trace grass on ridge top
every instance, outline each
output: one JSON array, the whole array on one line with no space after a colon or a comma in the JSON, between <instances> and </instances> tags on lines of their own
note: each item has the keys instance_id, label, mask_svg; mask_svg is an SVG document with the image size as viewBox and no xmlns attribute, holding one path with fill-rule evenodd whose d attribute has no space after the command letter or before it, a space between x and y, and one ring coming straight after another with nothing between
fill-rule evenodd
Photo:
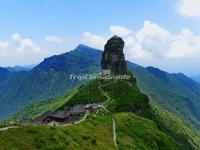
<instances>
[{"instance_id":1,"label":"grass on ridge top","mask_svg":"<svg viewBox=\"0 0 200 150\"><path fill-rule=\"evenodd\" d=\"M106 85L101 87L104 91L108 93L112 100L110 104L108 105L111 109L113 112L126 111L132 111L132 108L141 108L141 110L145 109L145 108L148 104L148 99L145 95L141 94L138 88L137 87L136 82L132 82L117 80L116 82L112 80L105 81L103 80L92 80L82 85L78 88L72 91L69 95L62 97L60 97L50 100L33 103L27 106L18 113L15 114L11 119L19 120L23 120L23 118L28 118L33 120L34 119L46 112L52 112L61 109L66 106L72 106L78 104L84 104L100 102L104 102L108 99L107 98L102 92L99 88L99 85ZM107 84L107 83L111 83L112 84Z\"/></svg>"},{"instance_id":2,"label":"grass on ridge top","mask_svg":"<svg viewBox=\"0 0 200 150\"><path fill-rule=\"evenodd\" d=\"M149 106L149 102L148 97L141 93L134 80L130 81L116 80L118 81L114 82L113 83L106 86L103 86L102 89L108 93L112 100L108 105L108 109L109 109L113 112L144 112Z\"/></svg>"},{"instance_id":3,"label":"grass on ridge top","mask_svg":"<svg viewBox=\"0 0 200 150\"><path fill-rule=\"evenodd\" d=\"M78 88L78 92L65 104L69 106L70 106L78 104L85 104L99 102L103 102L107 101L107 97L105 95L99 88L100 85L101 89L110 96L111 100L108 104L108 108L113 112L144 112L149 106L149 102L148 97L141 93L138 87L137 86L136 81L134 78L131 80L126 80L128 81L122 80L94 80L90 81L83 85Z\"/></svg>"},{"instance_id":4,"label":"grass on ridge top","mask_svg":"<svg viewBox=\"0 0 200 150\"><path fill-rule=\"evenodd\" d=\"M63 127L38 126L22 126L16 129L10 129L4 132L0 132L0 150L38 150L38 149L43 150L61 150L72 149L77 150L75 149L88 150L107 150L105 149L114 150L115 146L113 142L112 127L112 120L111 116L104 115L102 114L97 117L91 116L83 122L79 124Z\"/></svg>"},{"instance_id":5,"label":"grass on ridge top","mask_svg":"<svg viewBox=\"0 0 200 150\"><path fill-rule=\"evenodd\" d=\"M37 150L35 149L46 150L48 149L53 150L80 149L83 150L108 150L116 149L113 140L112 116L107 115L104 111L98 111L96 116L90 115L88 119L83 122L82 123L70 126L62 127L36 126L22 126L16 129L11 129L4 132L0 132L0 149L7 150L15 149L16 150ZM162 150L175 149L177 150L183 148L172 139L171 137L160 131L155 122L145 118L139 116L133 113L117 113L112 115L116 121L116 127L117 141L119 150L129 149L154 150L158 149Z\"/></svg>"},{"instance_id":6,"label":"grass on ridge top","mask_svg":"<svg viewBox=\"0 0 200 150\"><path fill-rule=\"evenodd\" d=\"M159 150L157 149L163 150L167 150L171 149L178 150L182 150L184 149L183 145L181 145L175 141L172 137L159 130L159 129L154 121L144 118L132 113L118 113L114 115L114 117L116 121L117 143L118 143L119 149L148 150Z\"/></svg>"},{"instance_id":7,"label":"grass on ridge top","mask_svg":"<svg viewBox=\"0 0 200 150\"><path fill-rule=\"evenodd\" d=\"M98 88L101 83L101 81L99 80L92 80L84 84L78 88L78 91L66 104L70 106L72 105L81 104L85 104L99 102L103 102L107 100L107 98L102 93L99 88Z\"/></svg>"},{"instance_id":8,"label":"grass on ridge top","mask_svg":"<svg viewBox=\"0 0 200 150\"><path fill-rule=\"evenodd\" d=\"M188 149L195 150L200 148L200 138L198 134L195 134L195 131L179 118L159 108L154 109L154 106L149 105L148 97L141 93L136 84L134 79L130 81L132 82L120 80L113 81L111 80L107 81L93 80L86 83L81 86L69 97L59 101L53 103L53 110L61 109L62 107L75 105L78 104L83 104L99 102L104 102L108 99L104 94L98 87L102 84L101 88L111 97L111 101L108 104L108 109L112 111L114 116L116 120L117 132L117 140L120 149L163 149L175 149L186 150ZM82 123L74 126L66 127L68 129L78 131L80 130L80 134L86 127L88 131L83 134L91 134L91 136L96 138L96 142L93 138L83 137L87 139L92 139L93 143L103 142L101 146L105 145L107 139L104 139L93 135L93 132L95 132L103 137L104 137L104 129L111 137L106 137L110 139L112 137L112 131L111 132L107 130L113 127L106 127L107 124L102 125L102 128L98 125L102 120L105 123L108 121L112 124L111 116L101 116L101 115L94 118L90 118ZM46 146L47 149L56 148L62 149L63 145L59 143L61 139L60 140L58 136L62 132L59 130L63 128L58 128L58 135L55 134L56 140L57 138L58 145L51 145L55 147L47 147L49 138L51 137L48 132L52 129L48 127L43 131L48 133L46 138L43 134L42 135L40 130L43 130L43 126L35 129L40 133L35 136L31 134L31 135L24 134L29 138L42 137L42 141L47 138L47 143L39 144L41 146ZM65 141L70 141L68 142L73 144L70 146L78 146L74 148L86 148L82 145L78 145L78 142L83 142L78 132L76 136L74 135L73 136L81 140L73 141L65 136ZM140 112L141 111L146 111L145 115L139 116L130 112ZM45 108L49 105L45 106L35 107L35 113L38 108ZM25 129L19 128L20 131L26 133ZM16 130L18 136L18 129L12 129L11 131ZM3 138L0 132L0 139ZM35 127L25 127L26 129ZM113 149L113 147L105 147L108 148ZM8 141L12 143L11 139L7 138L11 141ZM87 144L91 146L91 143L87 143ZM32 146L36 143L31 143ZM98 126L97 131L96 130L97 125ZM38 109L41 111L43 109ZM119 112L124 112L122 113L117 113ZM129 112L129 113L123 113L125 112Z\"/></svg>"}]
</instances>

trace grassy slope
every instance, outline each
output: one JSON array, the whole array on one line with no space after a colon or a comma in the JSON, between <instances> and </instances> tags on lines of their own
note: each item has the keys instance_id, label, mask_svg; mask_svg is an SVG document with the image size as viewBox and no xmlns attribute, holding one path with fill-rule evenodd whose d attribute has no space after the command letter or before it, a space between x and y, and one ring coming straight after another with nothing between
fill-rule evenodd
<instances>
[{"instance_id":1,"label":"grassy slope","mask_svg":"<svg viewBox=\"0 0 200 150\"><path fill-rule=\"evenodd\" d=\"M105 96L101 94L101 92L98 87L100 83L101 82L97 80L94 80L90 81L86 83L79 87L78 92L68 101L66 105L70 105L68 106L79 104L85 104L99 102L103 102L107 99L106 98Z\"/></svg>"},{"instance_id":2,"label":"grassy slope","mask_svg":"<svg viewBox=\"0 0 200 150\"><path fill-rule=\"evenodd\" d=\"M167 111L158 107L154 106L153 105L152 112L152 116L150 117L149 118L155 121L161 130L168 133L169 135L173 136L176 141L178 141L184 144L186 149L190 149L192 148L196 149L200 149L200 134L193 128L191 126L188 122L186 122L179 117L170 113Z\"/></svg>"},{"instance_id":3,"label":"grassy slope","mask_svg":"<svg viewBox=\"0 0 200 150\"><path fill-rule=\"evenodd\" d=\"M64 127L60 127L38 126L23 126L17 129L11 129L5 132L0 132L0 150L9 150L13 148L17 150L28 150L26 149L32 150L41 149L41 150L45 149L45 150L49 149L53 150L80 149L96 149L98 150L107 149L107 148L111 150L115 148L112 140L112 121L110 116L104 116L98 116L98 118L91 117L86 121L76 125Z\"/></svg>"},{"instance_id":4,"label":"grassy slope","mask_svg":"<svg viewBox=\"0 0 200 150\"><path fill-rule=\"evenodd\" d=\"M102 89L107 92L110 97L111 97L111 101L108 105L108 109L109 109L113 112L134 112L143 113L149 106L149 102L148 97L144 95L141 93L136 85L136 84L135 80L130 81L132 82L120 81L121 80L114 82L113 83L106 86L103 86Z\"/></svg>"},{"instance_id":5,"label":"grassy slope","mask_svg":"<svg viewBox=\"0 0 200 150\"><path fill-rule=\"evenodd\" d=\"M30 150L41 149L51 149L53 150L58 149L60 150L68 148L71 149L91 150L95 149L99 150L110 149L108 150L116 149L113 142L112 127L112 117L101 112L96 116L98 117L91 116L84 122L76 125L64 127L32 126L23 126L17 129L11 129L4 132L0 132L0 141L1 149L6 150L14 149L19 150L26 150L27 148ZM160 131L155 122L136 115L132 113L115 113L114 117L116 121L116 126L117 142L120 149L142 149L146 150L153 149L151 150L160 149L183 149L183 147L174 141L174 139L161 131Z\"/></svg>"},{"instance_id":6,"label":"grassy slope","mask_svg":"<svg viewBox=\"0 0 200 150\"><path fill-rule=\"evenodd\" d=\"M200 129L199 112L200 104L200 100L198 92L197 92L191 88L188 87L177 79L173 74L169 74L165 72L161 71L157 72L164 75L155 75L150 72L149 72L147 68L143 68L139 66L137 67L132 66L132 69L130 65L130 68L134 73L137 79L138 85L141 91L150 98L151 102L152 102L161 107L167 110L172 113L177 115L188 121L193 125L200 131ZM198 91L199 89L199 85L196 89ZM193 87L197 86L196 85L195 83Z\"/></svg>"},{"instance_id":7,"label":"grassy slope","mask_svg":"<svg viewBox=\"0 0 200 150\"><path fill-rule=\"evenodd\" d=\"M107 99L105 95L100 91L99 86L100 85L103 90L111 97L111 101L108 104L108 109L109 109L113 112L143 112L148 108L149 104L148 97L142 94L136 84L135 78L130 81L125 81L119 80L115 81L111 80L106 81L94 80L87 83L79 88L79 92L76 93L66 104L66 105L85 104L97 102L105 102Z\"/></svg>"},{"instance_id":8,"label":"grassy slope","mask_svg":"<svg viewBox=\"0 0 200 150\"><path fill-rule=\"evenodd\" d=\"M36 100L53 97L65 93L67 88L72 88L73 83L69 82L67 79L71 73L79 74L80 72L84 74L88 72L94 72L99 71L100 65L101 55L101 51L96 51L90 48L86 47L82 50L82 48L78 48L78 51L70 52L66 54L53 57L49 61L53 63L43 63L42 68L31 72L24 75L20 73L15 74L9 78L10 79L0 85L0 107L0 120L17 111L30 102ZM171 74L166 76L168 78L159 78L159 76L156 76L151 73L145 68L139 67L135 67L136 65L128 63L130 68L136 76L138 80L138 84L145 94L148 95L151 100L161 107L166 109L172 113L178 115L196 126L200 130L199 110L200 106L200 96L195 94L192 90L180 82ZM49 62L48 59L44 62ZM62 70L64 71L58 71L57 69ZM192 102L192 105L187 102ZM194 106L198 109L193 109ZM74 72L67 72L71 70ZM50 67L50 70L46 69ZM169 79L171 80L164 80Z\"/></svg>"},{"instance_id":9,"label":"grassy slope","mask_svg":"<svg viewBox=\"0 0 200 150\"><path fill-rule=\"evenodd\" d=\"M114 116L116 120L117 128L116 127L117 133L117 141L120 149L125 149L123 148L130 149L141 149L139 150L145 149L143 150L150 149L154 150L159 149L167 149L165 150L172 149L182 149L183 146L178 144L174 139L163 132L159 130L159 129L156 124L156 123L151 120L141 117L138 116L132 113L121 113L119 114L115 114Z\"/></svg>"},{"instance_id":10,"label":"grassy slope","mask_svg":"<svg viewBox=\"0 0 200 150\"><path fill-rule=\"evenodd\" d=\"M144 108L148 110L145 114L145 117L133 115L134 114L128 115L122 113L118 116L116 113L115 117L119 125L119 128L117 128L117 132L119 132L119 139L118 141L120 146L128 148L133 147L133 144L136 141L140 143L135 145L139 147L144 149L148 147L151 149L155 149L156 147L161 150L163 144L169 149L182 147L182 149L200 149L200 139L198 134L195 134L194 130L189 127L187 123L184 122L179 118L161 109L157 108L150 112L151 108L146 105L147 101L146 96L140 93L138 89L134 80L133 80L131 85L129 82L120 81L114 82L101 87L108 93L112 99L108 106L109 109L114 112L135 111L129 109L136 106L140 110ZM95 102L99 102L106 101L106 96L98 90L99 81L90 81L79 88L77 93L72 94L74 95L61 107L68 105L73 105L79 103L83 103L83 104ZM120 137L126 137L126 140L120 139ZM122 121L118 121L121 115L121 119ZM100 84L103 85L107 83L105 82ZM12 129L14 130L19 131L16 129ZM125 101L127 103L122 103ZM146 134L148 136L143 136ZM119 123L123 122L123 124ZM131 124L128 122L132 122ZM163 141L160 139L164 139ZM162 144L158 143L161 142Z\"/></svg>"}]
</instances>

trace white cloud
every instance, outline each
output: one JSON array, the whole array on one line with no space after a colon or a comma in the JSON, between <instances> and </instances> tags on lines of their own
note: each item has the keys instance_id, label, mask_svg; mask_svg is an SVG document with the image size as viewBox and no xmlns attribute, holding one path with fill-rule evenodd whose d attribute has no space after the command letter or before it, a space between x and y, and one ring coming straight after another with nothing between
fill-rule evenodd
<instances>
[{"instance_id":1,"label":"white cloud","mask_svg":"<svg viewBox=\"0 0 200 150\"><path fill-rule=\"evenodd\" d=\"M9 42L5 41L0 41L0 56L5 56L7 53L7 49L8 49L10 45L9 46Z\"/></svg>"},{"instance_id":2,"label":"white cloud","mask_svg":"<svg viewBox=\"0 0 200 150\"><path fill-rule=\"evenodd\" d=\"M200 58L200 36L194 35L190 30L186 28L182 29L181 33L175 34L171 33L171 32L155 23L153 23L149 21L144 21L144 24L142 28L137 31L129 31L132 33L123 37L123 38L125 42L125 54L127 59L133 61L137 60L152 59L175 59L196 58ZM85 32L83 35L82 40L84 43L90 46L98 48L103 49L104 46L109 37L107 36L95 35L89 32Z\"/></svg>"},{"instance_id":3,"label":"white cloud","mask_svg":"<svg viewBox=\"0 0 200 150\"><path fill-rule=\"evenodd\" d=\"M11 39L15 42L19 43L22 39L21 35L18 33L16 33L12 35Z\"/></svg>"},{"instance_id":4,"label":"white cloud","mask_svg":"<svg viewBox=\"0 0 200 150\"><path fill-rule=\"evenodd\" d=\"M61 38L60 37L51 35L52 36L46 36L45 39L46 42L59 42L57 43L63 42Z\"/></svg>"},{"instance_id":5,"label":"white cloud","mask_svg":"<svg viewBox=\"0 0 200 150\"><path fill-rule=\"evenodd\" d=\"M200 16L200 0L179 0L177 7L178 10L181 15L188 17L195 17L199 18Z\"/></svg>"},{"instance_id":6,"label":"white cloud","mask_svg":"<svg viewBox=\"0 0 200 150\"><path fill-rule=\"evenodd\" d=\"M142 47L141 51L146 52L145 55L148 52L150 52L148 56L152 56L148 58L152 58L155 57L160 58L172 58L181 59L190 58L188 59L196 58L200 58L200 36L196 35L186 28L182 29L181 33L175 34L170 33L168 30L156 24L149 21L145 21L144 24L143 28L137 32L135 37L138 44L139 43ZM132 48L133 52L134 51L136 50Z\"/></svg>"},{"instance_id":7,"label":"white cloud","mask_svg":"<svg viewBox=\"0 0 200 150\"><path fill-rule=\"evenodd\" d=\"M150 22L151 21L144 21L144 24L142 28L135 32L135 34L131 34L126 37L124 37L125 43L125 51L126 57L130 60L141 59L139 60L150 59L156 57L165 57L163 56L165 49L165 48L171 34L169 31L159 26L158 24ZM134 32L132 31L131 31L132 33Z\"/></svg>"},{"instance_id":8,"label":"white cloud","mask_svg":"<svg viewBox=\"0 0 200 150\"><path fill-rule=\"evenodd\" d=\"M121 35L125 36L123 38L126 44L125 45L125 53L126 57L130 60L137 59L145 59L153 57L153 55L151 51L149 49L151 48L147 48L149 43L147 42L152 41L149 46L150 47L151 46L152 48L152 44L153 42L157 44L159 38L161 38L161 41L164 41L165 35L166 37L169 33L160 27L155 24L150 23L152 22L146 21L143 28L137 32L137 35L132 34L130 33L134 33L132 31L125 28L126 27L118 26L112 26L110 27L110 31L111 35L116 34L119 36ZM85 32L83 35L82 40L84 44L101 49L103 49L105 44L108 39L108 36L106 36L96 35L89 32ZM122 33L122 30L116 30L118 29L122 29L124 30ZM147 46L145 47L144 45L146 44ZM154 38L157 37L159 37L158 38ZM146 39L149 38L148 40ZM112 31L111 29L112 27ZM118 35L117 33L118 31Z\"/></svg>"},{"instance_id":9,"label":"white cloud","mask_svg":"<svg viewBox=\"0 0 200 150\"><path fill-rule=\"evenodd\" d=\"M200 36L196 36L188 29L183 29L181 33L173 37L173 40L171 42L169 46L169 49L166 55L167 57L174 58L200 58Z\"/></svg>"},{"instance_id":10,"label":"white cloud","mask_svg":"<svg viewBox=\"0 0 200 150\"><path fill-rule=\"evenodd\" d=\"M154 53L154 55L162 55L162 50L161 50L167 41L169 36L170 36L170 32L167 30L154 23L152 23L149 21L144 21L144 25L143 28L136 33L136 38L140 44L141 44L144 50Z\"/></svg>"},{"instance_id":11,"label":"white cloud","mask_svg":"<svg viewBox=\"0 0 200 150\"><path fill-rule=\"evenodd\" d=\"M111 34L121 36L125 36L131 34L131 30L128 29L124 27L120 26L110 26L110 30Z\"/></svg>"},{"instance_id":12,"label":"white cloud","mask_svg":"<svg viewBox=\"0 0 200 150\"><path fill-rule=\"evenodd\" d=\"M9 47L9 42L5 41L0 41L0 49L5 49Z\"/></svg>"},{"instance_id":13,"label":"white cloud","mask_svg":"<svg viewBox=\"0 0 200 150\"><path fill-rule=\"evenodd\" d=\"M36 45L31 39L27 38L22 38L22 36L18 33L16 33L12 35L11 39L14 43L16 47L15 48L16 52L20 52L22 53L27 51L31 51L37 53L41 51L41 48ZM13 44L11 41L10 44Z\"/></svg>"},{"instance_id":14,"label":"white cloud","mask_svg":"<svg viewBox=\"0 0 200 150\"><path fill-rule=\"evenodd\" d=\"M152 54L148 51L144 50L142 46L133 36L129 36L129 37L125 39L125 53L126 57L128 60L143 59L147 59L152 57Z\"/></svg>"},{"instance_id":15,"label":"white cloud","mask_svg":"<svg viewBox=\"0 0 200 150\"><path fill-rule=\"evenodd\" d=\"M16 33L11 36L10 40L6 41L0 41L0 57L1 63L0 65L23 65L28 63L30 64L37 63L43 59L48 53L47 51L41 48L37 45L29 38L24 38L18 33Z\"/></svg>"},{"instance_id":16,"label":"white cloud","mask_svg":"<svg viewBox=\"0 0 200 150\"><path fill-rule=\"evenodd\" d=\"M106 42L106 38L102 36L93 34L89 32L85 32L82 37L81 42L83 42L83 44L86 44L92 47L99 48L99 49L103 49L103 45L104 46Z\"/></svg>"},{"instance_id":17,"label":"white cloud","mask_svg":"<svg viewBox=\"0 0 200 150\"><path fill-rule=\"evenodd\" d=\"M179 60L190 59L200 59L200 35L196 35L186 28L182 29L180 33L174 34L157 24L149 21L144 21L144 25L138 31L133 31L129 30L130 34L122 34L126 36L122 36L125 42L125 54L127 59L133 61L147 62L147 60L165 59L175 59ZM8 62L11 62L11 60L15 60L16 61L11 63L18 64L35 63L41 61L45 57L54 54L58 54L62 52L58 50L54 51L47 51L42 48L36 44L33 40L29 38L25 38L18 33L16 33L11 36L10 40L6 41L0 41L0 57L1 63L3 62L9 64ZM103 50L106 42L112 33L112 31L106 35L102 36L102 35L93 34L89 32L85 32L82 36L80 41L84 44L96 48ZM15 58L9 60L8 58ZM56 46L55 49L59 47Z\"/></svg>"},{"instance_id":18,"label":"white cloud","mask_svg":"<svg viewBox=\"0 0 200 150\"><path fill-rule=\"evenodd\" d=\"M155 23L153 23L149 21L144 21L144 25L142 29L137 32L136 36L139 41L144 41L142 40L148 41L148 39L153 40L151 39L159 40L159 42L164 43L166 39L170 34L171 33L167 30L161 27Z\"/></svg>"}]
</instances>

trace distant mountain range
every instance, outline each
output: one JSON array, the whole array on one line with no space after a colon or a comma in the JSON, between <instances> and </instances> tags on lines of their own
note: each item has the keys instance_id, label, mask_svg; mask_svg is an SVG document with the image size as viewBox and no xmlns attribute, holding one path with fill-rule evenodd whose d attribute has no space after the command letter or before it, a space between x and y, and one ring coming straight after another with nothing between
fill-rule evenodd
<instances>
[{"instance_id":1,"label":"distant mountain range","mask_svg":"<svg viewBox=\"0 0 200 150\"><path fill-rule=\"evenodd\" d=\"M90 73L99 71L101 51L94 49L88 47L83 45L79 45L75 50L61 55L54 56L47 58L42 62L29 71L23 72L12 72L5 68L1 68L0 73L1 78L0 83L0 120L4 119L9 116L13 113L20 110L23 107L33 101L37 101L54 97L59 96L65 94L67 90L72 88L82 83L82 81L69 80L69 74L79 74Z\"/></svg>"},{"instance_id":2,"label":"distant mountain range","mask_svg":"<svg viewBox=\"0 0 200 150\"><path fill-rule=\"evenodd\" d=\"M163 108L166 109L172 113L176 114L181 117L193 124L197 129L200 129L200 85L193 80L183 74L170 74L157 68L151 67L144 68L140 66L136 66L129 63L129 67L133 72L135 75L138 82L138 85L144 94L148 95L148 96L153 104L154 103Z\"/></svg>"},{"instance_id":3,"label":"distant mountain range","mask_svg":"<svg viewBox=\"0 0 200 150\"><path fill-rule=\"evenodd\" d=\"M79 85L85 81L77 81L69 80L69 74L82 74L100 72L100 62L102 51L88 47L80 44L75 50L59 55L54 56L47 58L42 62L29 71L21 72L13 72L4 68L0 68L0 120L4 119L18 111L25 106L32 102L56 97L64 94L70 89ZM200 129L200 85L183 74L170 74L156 68L150 67L145 68L130 62L128 62L128 66L135 76L141 91L149 97L151 101L159 106L172 112L192 123L196 128Z\"/></svg>"},{"instance_id":4,"label":"distant mountain range","mask_svg":"<svg viewBox=\"0 0 200 150\"><path fill-rule=\"evenodd\" d=\"M17 66L11 67L7 67L5 68L11 72L18 72L25 71L29 71L37 65L28 65L26 66Z\"/></svg>"},{"instance_id":5,"label":"distant mountain range","mask_svg":"<svg viewBox=\"0 0 200 150\"><path fill-rule=\"evenodd\" d=\"M0 82L6 80L7 78L11 73L10 71L5 68L0 67Z\"/></svg>"}]
</instances>

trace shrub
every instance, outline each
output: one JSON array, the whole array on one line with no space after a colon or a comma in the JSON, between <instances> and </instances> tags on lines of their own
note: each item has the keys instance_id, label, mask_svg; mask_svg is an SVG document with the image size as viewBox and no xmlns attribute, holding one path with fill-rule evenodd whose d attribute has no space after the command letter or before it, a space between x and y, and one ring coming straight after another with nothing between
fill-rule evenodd
<instances>
[{"instance_id":1,"label":"shrub","mask_svg":"<svg viewBox=\"0 0 200 150\"><path fill-rule=\"evenodd\" d=\"M85 135L81 137L85 140L89 140L92 139L92 136L90 135Z\"/></svg>"},{"instance_id":2,"label":"shrub","mask_svg":"<svg viewBox=\"0 0 200 150\"><path fill-rule=\"evenodd\" d=\"M97 141L94 137L91 141L91 142L93 145L97 145Z\"/></svg>"}]
</instances>

